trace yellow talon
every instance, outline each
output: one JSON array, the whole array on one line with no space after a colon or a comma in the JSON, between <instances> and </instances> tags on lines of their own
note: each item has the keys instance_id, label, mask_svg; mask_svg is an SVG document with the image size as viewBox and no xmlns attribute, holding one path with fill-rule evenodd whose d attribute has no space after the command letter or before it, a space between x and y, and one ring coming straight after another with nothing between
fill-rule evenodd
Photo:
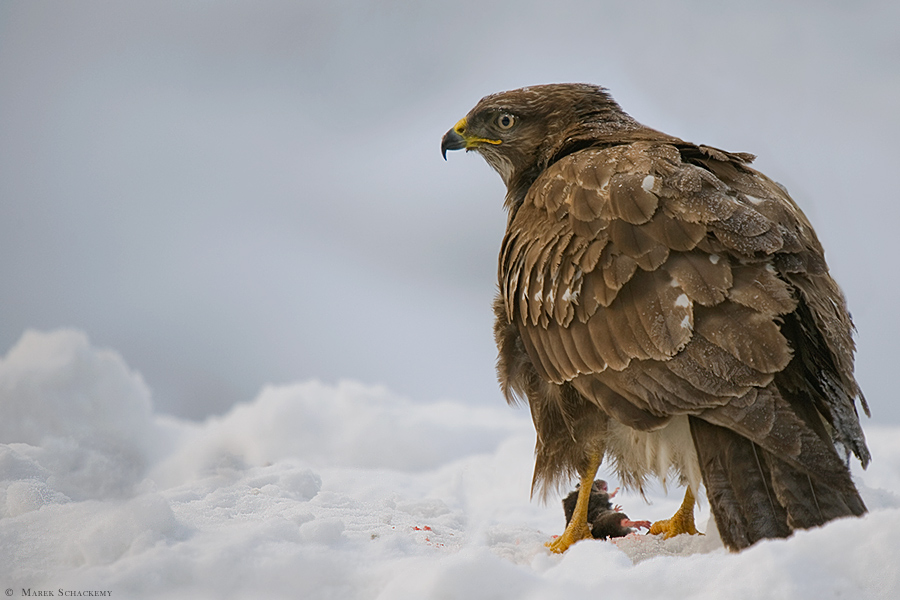
<instances>
[{"instance_id":1,"label":"yellow talon","mask_svg":"<svg viewBox=\"0 0 900 600\"><path fill-rule=\"evenodd\" d=\"M544 544L554 553L560 554L565 552L574 543L583 539L592 539L592 534L590 529L586 523L581 527L567 527L564 533L550 542Z\"/></svg>"},{"instance_id":2,"label":"yellow talon","mask_svg":"<svg viewBox=\"0 0 900 600\"><path fill-rule=\"evenodd\" d=\"M677 535L684 533L695 535L699 534L695 527L694 516L694 510L695 499L690 487L688 486L686 490L683 502L672 518L655 522L650 528L649 533L653 535L661 533L664 533L664 539L668 539Z\"/></svg>"}]
</instances>

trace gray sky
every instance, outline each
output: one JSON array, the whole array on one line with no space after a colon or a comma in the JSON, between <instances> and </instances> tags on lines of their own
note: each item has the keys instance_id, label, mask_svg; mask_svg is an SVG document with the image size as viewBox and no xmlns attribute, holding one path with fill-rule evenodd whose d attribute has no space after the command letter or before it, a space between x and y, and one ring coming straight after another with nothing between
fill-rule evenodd
<instances>
[{"instance_id":1,"label":"gray sky","mask_svg":"<svg viewBox=\"0 0 900 600\"><path fill-rule=\"evenodd\" d=\"M27 328L73 327L85 330L96 344L116 349L145 376L160 411L197 418L253 398L263 385L315 378L330 382L345 378L383 384L417 401L451 397L474 403L501 403L495 380L490 305L495 286L496 256L505 223L502 182L477 156L454 154L446 164L439 155L440 138L483 94L553 81L587 81L607 86L628 112L646 124L692 141L759 155L757 167L787 186L816 226L834 274L844 289L859 330L858 375L878 422L900 422L892 378L900 333L900 281L887 257L900 254L897 174L900 163L900 2L669 2L425 2L178 1L133 2L1 0L0 14L0 350L8 349Z\"/></svg>"}]
</instances>

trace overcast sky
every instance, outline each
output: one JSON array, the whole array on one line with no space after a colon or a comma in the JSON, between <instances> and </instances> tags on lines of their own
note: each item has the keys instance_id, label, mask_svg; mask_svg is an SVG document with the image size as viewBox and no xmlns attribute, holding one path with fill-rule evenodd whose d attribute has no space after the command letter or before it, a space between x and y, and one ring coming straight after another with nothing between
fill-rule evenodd
<instances>
[{"instance_id":1,"label":"overcast sky","mask_svg":"<svg viewBox=\"0 0 900 600\"><path fill-rule=\"evenodd\" d=\"M495 381L490 305L495 288L496 256L505 223L502 182L478 156L459 154L440 160L440 137L485 94L534 83L588 81L608 87L628 113L646 124L691 141L759 155L757 167L787 186L817 228L833 272L845 291L859 331L858 376L878 422L900 422L893 379L898 355L900 283L893 260L900 252L897 178L900 162L900 3L819 1L493 2L107 1L0 0L0 352L5 352L26 329L79 328L96 344L114 348L144 376L161 411L197 419L254 397L263 385L317 378L330 383L345 378L382 384L418 402L450 397L477 404L502 402Z\"/></svg>"}]
</instances>

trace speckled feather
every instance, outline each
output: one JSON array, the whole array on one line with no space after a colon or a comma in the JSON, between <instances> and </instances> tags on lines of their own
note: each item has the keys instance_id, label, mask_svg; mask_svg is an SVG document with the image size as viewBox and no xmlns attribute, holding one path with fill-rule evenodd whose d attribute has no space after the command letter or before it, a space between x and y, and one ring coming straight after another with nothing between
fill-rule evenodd
<instances>
[{"instance_id":1,"label":"speckled feather","mask_svg":"<svg viewBox=\"0 0 900 600\"><path fill-rule=\"evenodd\" d=\"M868 410L853 375L852 324L839 288L828 273L823 250L808 220L783 188L748 166L752 156L693 145L636 123L600 88L578 84L527 88L485 97L468 115L465 122L480 137L499 141L475 147L507 183L508 228L501 247L495 333L499 349L498 372L506 397L528 401L538 434L534 486L544 494L584 467L588 453L601 450L625 484L640 488L647 477L673 477L698 489L701 476L726 545L737 550L763 537L779 536L844 515L866 511L833 442L867 463L869 459L854 400ZM517 124L508 134L491 127L494 114L513 114ZM755 528L746 524L755 518L772 521ZM755 470L757 477L739 478L745 470ZM761 492L772 506L763 507Z\"/></svg>"}]
</instances>

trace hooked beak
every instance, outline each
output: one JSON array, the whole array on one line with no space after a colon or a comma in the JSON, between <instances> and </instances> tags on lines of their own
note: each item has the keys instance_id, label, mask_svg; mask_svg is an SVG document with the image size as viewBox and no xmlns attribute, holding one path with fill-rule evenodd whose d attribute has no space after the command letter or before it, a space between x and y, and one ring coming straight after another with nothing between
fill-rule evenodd
<instances>
[{"instance_id":1,"label":"hooked beak","mask_svg":"<svg viewBox=\"0 0 900 600\"><path fill-rule=\"evenodd\" d=\"M467 133L467 119L463 118L449 131L443 136L441 145L442 155L446 161L446 150L473 149L483 144L499 145L503 140L477 137Z\"/></svg>"},{"instance_id":2,"label":"hooked beak","mask_svg":"<svg viewBox=\"0 0 900 600\"><path fill-rule=\"evenodd\" d=\"M441 144L441 150L444 160L446 160L446 154L447 150L458 150L466 148L468 143L461 133L465 131L465 119L463 119L443 136Z\"/></svg>"}]
</instances>

